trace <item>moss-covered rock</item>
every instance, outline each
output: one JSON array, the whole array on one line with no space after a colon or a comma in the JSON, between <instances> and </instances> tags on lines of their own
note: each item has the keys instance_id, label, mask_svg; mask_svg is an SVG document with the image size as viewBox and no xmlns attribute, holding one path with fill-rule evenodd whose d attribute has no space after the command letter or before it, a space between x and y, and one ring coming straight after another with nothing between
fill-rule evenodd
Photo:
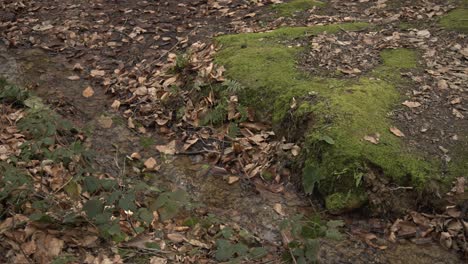
<instances>
[{"instance_id":1,"label":"moss-covered rock","mask_svg":"<svg viewBox=\"0 0 468 264\"><path fill-rule=\"evenodd\" d=\"M339 214L343 213L348 212L361 207L367 200L365 193L360 193L352 192L344 193L338 192L327 196L325 199L325 204L330 213L335 214Z\"/></svg>"},{"instance_id":2,"label":"moss-covered rock","mask_svg":"<svg viewBox=\"0 0 468 264\"><path fill-rule=\"evenodd\" d=\"M323 6L326 4L324 3L319 1L313 0L292 0L287 2L279 4L273 5L273 9L277 11L280 16L290 16L294 15L294 13L302 11L305 11L314 7L315 6Z\"/></svg>"},{"instance_id":3,"label":"moss-covered rock","mask_svg":"<svg viewBox=\"0 0 468 264\"><path fill-rule=\"evenodd\" d=\"M312 193L315 189L326 198L327 207L337 212L363 204L364 198L363 176L371 169L376 170L395 183L422 190L428 180L438 177L439 163L421 154L409 149L402 140L390 132L390 127L394 126L389 116L392 110L402 99L397 87L406 81L401 78L400 71L417 67L417 51L406 49L382 50L381 55L381 65L362 77L355 79L321 78L307 75L298 69L297 64L298 58L305 48L299 45L303 38L323 32L334 33L341 30L352 30L361 29L369 25L359 23L349 24L295 28L284 28L265 33L232 35L222 36L217 39L223 47L217 55L217 62L226 66L227 77L240 81L246 88L240 98L244 104L256 107L263 118L271 118L274 127L279 134L300 134L306 143L302 157L304 161L303 180L305 192ZM373 144L364 140L364 136L378 135L379 143ZM337 199L350 193L357 194L358 199ZM299 127L292 133L283 130L291 127ZM291 104L294 97L298 106L291 110Z\"/></svg>"}]
</instances>

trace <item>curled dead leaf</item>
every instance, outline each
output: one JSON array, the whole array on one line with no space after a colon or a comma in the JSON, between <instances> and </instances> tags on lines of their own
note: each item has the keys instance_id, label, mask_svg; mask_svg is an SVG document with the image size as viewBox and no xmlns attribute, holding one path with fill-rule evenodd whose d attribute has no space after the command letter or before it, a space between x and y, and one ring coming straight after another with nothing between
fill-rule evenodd
<instances>
[{"instance_id":1,"label":"curled dead leaf","mask_svg":"<svg viewBox=\"0 0 468 264\"><path fill-rule=\"evenodd\" d=\"M281 204L279 203L275 203L277 204L274 204L273 208L275 211L277 213L282 216L285 216L285 213Z\"/></svg>"}]
</instances>

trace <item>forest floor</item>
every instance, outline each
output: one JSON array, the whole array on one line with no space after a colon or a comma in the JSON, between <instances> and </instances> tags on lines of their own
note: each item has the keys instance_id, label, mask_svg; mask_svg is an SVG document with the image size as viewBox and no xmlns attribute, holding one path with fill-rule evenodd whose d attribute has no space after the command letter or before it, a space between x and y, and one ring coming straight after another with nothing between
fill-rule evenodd
<instances>
[{"instance_id":1,"label":"forest floor","mask_svg":"<svg viewBox=\"0 0 468 264\"><path fill-rule=\"evenodd\" d=\"M466 1L418 1L382 0L337 1L221 0L142 1L106 0L90 1L56 0L28 1L5 0L0 6L0 263L313 263L463 263L468 256L467 188L468 150L467 60L468 54ZM331 208L329 199L337 193L314 192L301 184L301 170L312 152L306 132L311 121L302 116L292 123L303 103L321 101L314 91L287 94L287 84L302 86L302 79L328 83L326 87L346 86L344 98L351 98L362 89L378 88L376 95L389 91L392 102L384 102L391 109L375 107L372 99L339 104L345 110L376 122L358 136L356 144L364 149L400 145L429 157L439 164L441 173L419 186L415 180L400 181L383 177L387 171L416 171L420 168L400 164L406 156L395 161L396 167L389 169L368 157L365 162L366 172L354 173L351 191L364 190L366 203ZM339 136L323 137L318 140L326 145L342 146ZM376 77L374 70L387 62L391 64ZM284 105L290 118L276 113ZM288 62L300 75L289 74ZM384 50L394 50L388 58L381 54ZM385 116L366 115L373 111Z\"/></svg>"}]
</instances>

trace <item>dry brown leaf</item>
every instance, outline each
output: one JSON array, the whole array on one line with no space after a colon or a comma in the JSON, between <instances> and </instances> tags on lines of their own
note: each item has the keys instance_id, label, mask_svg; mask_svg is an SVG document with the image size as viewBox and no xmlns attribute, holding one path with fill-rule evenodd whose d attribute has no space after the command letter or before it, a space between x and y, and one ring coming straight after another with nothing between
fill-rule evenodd
<instances>
[{"instance_id":1,"label":"dry brown leaf","mask_svg":"<svg viewBox=\"0 0 468 264\"><path fill-rule=\"evenodd\" d=\"M377 239L377 236L371 233L369 233L364 235L364 239L367 245L372 246L370 247L376 248L382 250L386 249L388 247L384 245L379 245L375 244L372 240Z\"/></svg>"},{"instance_id":2,"label":"dry brown leaf","mask_svg":"<svg viewBox=\"0 0 468 264\"><path fill-rule=\"evenodd\" d=\"M201 247L201 248L210 249L211 247L211 246L198 240L194 239L189 239L188 242L189 243L194 246Z\"/></svg>"},{"instance_id":3,"label":"dry brown leaf","mask_svg":"<svg viewBox=\"0 0 468 264\"><path fill-rule=\"evenodd\" d=\"M135 126L133 122L133 118L129 117L127 121L127 124L128 128L133 129L135 128Z\"/></svg>"},{"instance_id":4,"label":"dry brown leaf","mask_svg":"<svg viewBox=\"0 0 468 264\"><path fill-rule=\"evenodd\" d=\"M298 156L300 154L301 148L298 146L296 145L295 144L291 150L292 155L294 156Z\"/></svg>"},{"instance_id":5,"label":"dry brown leaf","mask_svg":"<svg viewBox=\"0 0 468 264\"><path fill-rule=\"evenodd\" d=\"M277 213L282 216L285 216L285 213L281 204L279 203L275 203L273 207L273 208L275 211Z\"/></svg>"},{"instance_id":6,"label":"dry brown leaf","mask_svg":"<svg viewBox=\"0 0 468 264\"><path fill-rule=\"evenodd\" d=\"M81 78L77 75L75 75L67 77L68 80L75 81L80 79Z\"/></svg>"},{"instance_id":7,"label":"dry brown leaf","mask_svg":"<svg viewBox=\"0 0 468 264\"><path fill-rule=\"evenodd\" d=\"M176 141L174 140L172 141L166 145L157 145L156 148L158 151L164 154L170 155L174 155L176 152Z\"/></svg>"},{"instance_id":8,"label":"dry brown leaf","mask_svg":"<svg viewBox=\"0 0 468 264\"><path fill-rule=\"evenodd\" d=\"M155 256L153 257L151 257L149 264L167 264L168 262L168 260L167 259Z\"/></svg>"},{"instance_id":9,"label":"dry brown leaf","mask_svg":"<svg viewBox=\"0 0 468 264\"><path fill-rule=\"evenodd\" d=\"M167 88L173 84L177 81L177 76L173 76L175 77L168 78L168 79L164 81L163 86L165 88Z\"/></svg>"},{"instance_id":10,"label":"dry brown leaf","mask_svg":"<svg viewBox=\"0 0 468 264\"><path fill-rule=\"evenodd\" d=\"M395 127L391 127L390 130L395 136L400 137L405 137L404 133L397 128Z\"/></svg>"},{"instance_id":11,"label":"dry brown leaf","mask_svg":"<svg viewBox=\"0 0 468 264\"><path fill-rule=\"evenodd\" d=\"M77 63L73 66L73 70L75 71L79 71L83 70L83 66L79 63Z\"/></svg>"},{"instance_id":12,"label":"dry brown leaf","mask_svg":"<svg viewBox=\"0 0 468 264\"><path fill-rule=\"evenodd\" d=\"M365 135L363 139L374 144L378 144L380 139L380 134L378 133L376 133L372 135Z\"/></svg>"},{"instance_id":13,"label":"dry brown leaf","mask_svg":"<svg viewBox=\"0 0 468 264\"><path fill-rule=\"evenodd\" d=\"M145 165L146 169L151 170L155 169L156 165L157 165L157 161L152 157L148 158L144 163L144 167Z\"/></svg>"},{"instance_id":14,"label":"dry brown leaf","mask_svg":"<svg viewBox=\"0 0 468 264\"><path fill-rule=\"evenodd\" d=\"M132 153L130 156L133 160L134 159L140 160L141 159L141 155L137 152Z\"/></svg>"},{"instance_id":15,"label":"dry brown leaf","mask_svg":"<svg viewBox=\"0 0 468 264\"><path fill-rule=\"evenodd\" d=\"M103 128L105 128L107 129L112 127L113 121L111 117L107 116L100 116L97 121L98 121L99 125Z\"/></svg>"},{"instance_id":16,"label":"dry brown leaf","mask_svg":"<svg viewBox=\"0 0 468 264\"><path fill-rule=\"evenodd\" d=\"M239 181L240 178L236 176L229 176L228 179L228 184L230 184L230 185L235 183Z\"/></svg>"},{"instance_id":17,"label":"dry brown leaf","mask_svg":"<svg viewBox=\"0 0 468 264\"><path fill-rule=\"evenodd\" d=\"M461 103L461 99L462 98L458 97L454 99L449 102L453 105L456 104L460 104Z\"/></svg>"},{"instance_id":18,"label":"dry brown leaf","mask_svg":"<svg viewBox=\"0 0 468 264\"><path fill-rule=\"evenodd\" d=\"M111 108L115 109L113 110L118 110L121 104L122 103L118 100L114 100L114 101L111 106Z\"/></svg>"},{"instance_id":19,"label":"dry brown leaf","mask_svg":"<svg viewBox=\"0 0 468 264\"><path fill-rule=\"evenodd\" d=\"M34 252L35 259L42 263L47 263L60 254L64 246L64 241L57 238L52 235L41 232L38 232L33 235L33 237L36 242L37 249L35 253Z\"/></svg>"},{"instance_id":20,"label":"dry brown leaf","mask_svg":"<svg viewBox=\"0 0 468 264\"><path fill-rule=\"evenodd\" d=\"M410 108L416 108L422 105L420 104L422 103L410 101L405 101L401 104L404 105Z\"/></svg>"},{"instance_id":21,"label":"dry brown leaf","mask_svg":"<svg viewBox=\"0 0 468 264\"><path fill-rule=\"evenodd\" d=\"M452 113L456 118L463 119L464 117L464 115L458 110L454 108L452 109Z\"/></svg>"},{"instance_id":22,"label":"dry brown leaf","mask_svg":"<svg viewBox=\"0 0 468 264\"><path fill-rule=\"evenodd\" d=\"M246 122L242 122L241 124L240 122L240 127L247 128L249 129L259 131L266 130L269 128L266 125L259 123Z\"/></svg>"},{"instance_id":23,"label":"dry brown leaf","mask_svg":"<svg viewBox=\"0 0 468 264\"><path fill-rule=\"evenodd\" d=\"M186 144L185 142L183 149L185 150L183 151L186 151L192 146L199 141L199 138L194 138L192 139L186 140Z\"/></svg>"},{"instance_id":24,"label":"dry brown leaf","mask_svg":"<svg viewBox=\"0 0 468 264\"><path fill-rule=\"evenodd\" d=\"M185 236L181 235L183 234L177 233L170 233L172 234L167 234L167 238L171 240L173 242L178 243L182 242L186 240Z\"/></svg>"},{"instance_id":25,"label":"dry brown leaf","mask_svg":"<svg viewBox=\"0 0 468 264\"><path fill-rule=\"evenodd\" d=\"M103 70L91 70L90 75L93 77L103 77L105 75L105 71Z\"/></svg>"},{"instance_id":26,"label":"dry brown leaf","mask_svg":"<svg viewBox=\"0 0 468 264\"><path fill-rule=\"evenodd\" d=\"M92 87L90 86L89 86L83 90L82 95L87 98L92 97L94 95L94 91Z\"/></svg>"},{"instance_id":27,"label":"dry brown leaf","mask_svg":"<svg viewBox=\"0 0 468 264\"><path fill-rule=\"evenodd\" d=\"M448 85L446 80L440 79L442 80L439 80L437 84L439 89L444 90L448 89Z\"/></svg>"}]
</instances>

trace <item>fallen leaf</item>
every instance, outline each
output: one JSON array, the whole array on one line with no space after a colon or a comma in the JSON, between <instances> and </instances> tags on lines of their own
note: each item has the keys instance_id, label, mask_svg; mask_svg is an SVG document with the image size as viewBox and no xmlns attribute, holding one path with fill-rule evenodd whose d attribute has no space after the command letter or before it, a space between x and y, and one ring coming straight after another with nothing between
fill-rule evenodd
<instances>
[{"instance_id":1,"label":"fallen leaf","mask_svg":"<svg viewBox=\"0 0 468 264\"><path fill-rule=\"evenodd\" d=\"M374 144L378 144L380 139L380 134L378 133L373 134L375 135L368 135L364 136L364 138L363 139Z\"/></svg>"},{"instance_id":2,"label":"fallen leaf","mask_svg":"<svg viewBox=\"0 0 468 264\"><path fill-rule=\"evenodd\" d=\"M118 100L114 100L114 101L111 106L111 108L115 109L113 110L118 110L121 104L122 103Z\"/></svg>"},{"instance_id":3,"label":"fallen leaf","mask_svg":"<svg viewBox=\"0 0 468 264\"><path fill-rule=\"evenodd\" d=\"M230 185L235 183L239 181L240 178L236 176L229 176L228 179L228 184L230 184Z\"/></svg>"},{"instance_id":4,"label":"fallen leaf","mask_svg":"<svg viewBox=\"0 0 468 264\"><path fill-rule=\"evenodd\" d=\"M98 121L99 125L103 128L111 128L113 123L113 121L111 117L107 116L100 116L97 121Z\"/></svg>"},{"instance_id":5,"label":"fallen leaf","mask_svg":"<svg viewBox=\"0 0 468 264\"><path fill-rule=\"evenodd\" d=\"M127 124L128 128L133 129L135 128L135 126L133 122L133 120L130 116L127 121Z\"/></svg>"},{"instance_id":6,"label":"fallen leaf","mask_svg":"<svg viewBox=\"0 0 468 264\"><path fill-rule=\"evenodd\" d=\"M133 160L134 159L140 160L141 159L141 155L137 152L132 153L130 156Z\"/></svg>"},{"instance_id":7,"label":"fallen leaf","mask_svg":"<svg viewBox=\"0 0 468 264\"><path fill-rule=\"evenodd\" d=\"M77 75L75 75L67 77L68 81L69 80L75 81L80 79L81 78Z\"/></svg>"},{"instance_id":8,"label":"fallen leaf","mask_svg":"<svg viewBox=\"0 0 468 264\"><path fill-rule=\"evenodd\" d=\"M172 141L166 145L157 145L156 148L158 151L164 154L170 155L174 155L176 152L176 141L174 140Z\"/></svg>"},{"instance_id":9,"label":"fallen leaf","mask_svg":"<svg viewBox=\"0 0 468 264\"><path fill-rule=\"evenodd\" d=\"M298 156L300 154L301 148L299 146L295 145L294 145L291 150L292 155L294 156Z\"/></svg>"},{"instance_id":10,"label":"fallen leaf","mask_svg":"<svg viewBox=\"0 0 468 264\"><path fill-rule=\"evenodd\" d=\"M277 204L274 204L273 208L275 211L276 212L280 215L283 216L285 215L282 205L279 203L275 203Z\"/></svg>"},{"instance_id":11,"label":"fallen leaf","mask_svg":"<svg viewBox=\"0 0 468 264\"><path fill-rule=\"evenodd\" d=\"M194 246L201 247L206 249L210 249L211 247L211 246L198 240L194 239L189 239L188 242L189 243Z\"/></svg>"},{"instance_id":12,"label":"fallen leaf","mask_svg":"<svg viewBox=\"0 0 468 264\"><path fill-rule=\"evenodd\" d=\"M90 75L93 77L103 77L105 75L105 71L103 70L91 70Z\"/></svg>"},{"instance_id":13,"label":"fallen leaf","mask_svg":"<svg viewBox=\"0 0 468 264\"><path fill-rule=\"evenodd\" d=\"M461 99L462 98L458 97L454 99L449 102L453 105L456 104L460 104L461 103Z\"/></svg>"},{"instance_id":14,"label":"fallen leaf","mask_svg":"<svg viewBox=\"0 0 468 264\"><path fill-rule=\"evenodd\" d=\"M157 164L156 160L152 157L148 158L144 163L144 165L147 169L151 170L155 168Z\"/></svg>"},{"instance_id":15,"label":"fallen leaf","mask_svg":"<svg viewBox=\"0 0 468 264\"><path fill-rule=\"evenodd\" d=\"M83 70L83 66L79 63L77 63L73 66L73 70L76 71L82 71Z\"/></svg>"},{"instance_id":16,"label":"fallen leaf","mask_svg":"<svg viewBox=\"0 0 468 264\"><path fill-rule=\"evenodd\" d=\"M82 95L87 98L92 97L94 95L94 91L92 87L89 86L83 90Z\"/></svg>"},{"instance_id":17,"label":"fallen leaf","mask_svg":"<svg viewBox=\"0 0 468 264\"><path fill-rule=\"evenodd\" d=\"M422 105L418 102L408 101L404 101L402 104L410 108L415 108L420 106Z\"/></svg>"},{"instance_id":18,"label":"fallen leaf","mask_svg":"<svg viewBox=\"0 0 468 264\"><path fill-rule=\"evenodd\" d=\"M448 89L448 85L446 81L442 79L440 80L439 80L437 84L439 89L443 90Z\"/></svg>"},{"instance_id":19,"label":"fallen leaf","mask_svg":"<svg viewBox=\"0 0 468 264\"><path fill-rule=\"evenodd\" d=\"M167 259L155 256L151 258L149 264L167 264L168 260L167 262Z\"/></svg>"},{"instance_id":20,"label":"fallen leaf","mask_svg":"<svg viewBox=\"0 0 468 264\"><path fill-rule=\"evenodd\" d=\"M452 109L452 113L456 118L463 119L464 117L464 115L458 110L454 108Z\"/></svg>"},{"instance_id":21,"label":"fallen leaf","mask_svg":"<svg viewBox=\"0 0 468 264\"><path fill-rule=\"evenodd\" d=\"M186 239L182 234L178 233L170 233L172 234L168 234L167 237L169 239L173 242L178 243L185 241Z\"/></svg>"},{"instance_id":22,"label":"fallen leaf","mask_svg":"<svg viewBox=\"0 0 468 264\"><path fill-rule=\"evenodd\" d=\"M399 129L395 127L391 127L390 130L395 136L400 137L405 137L404 133L399 130Z\"/></svg>"}]
</instances>

